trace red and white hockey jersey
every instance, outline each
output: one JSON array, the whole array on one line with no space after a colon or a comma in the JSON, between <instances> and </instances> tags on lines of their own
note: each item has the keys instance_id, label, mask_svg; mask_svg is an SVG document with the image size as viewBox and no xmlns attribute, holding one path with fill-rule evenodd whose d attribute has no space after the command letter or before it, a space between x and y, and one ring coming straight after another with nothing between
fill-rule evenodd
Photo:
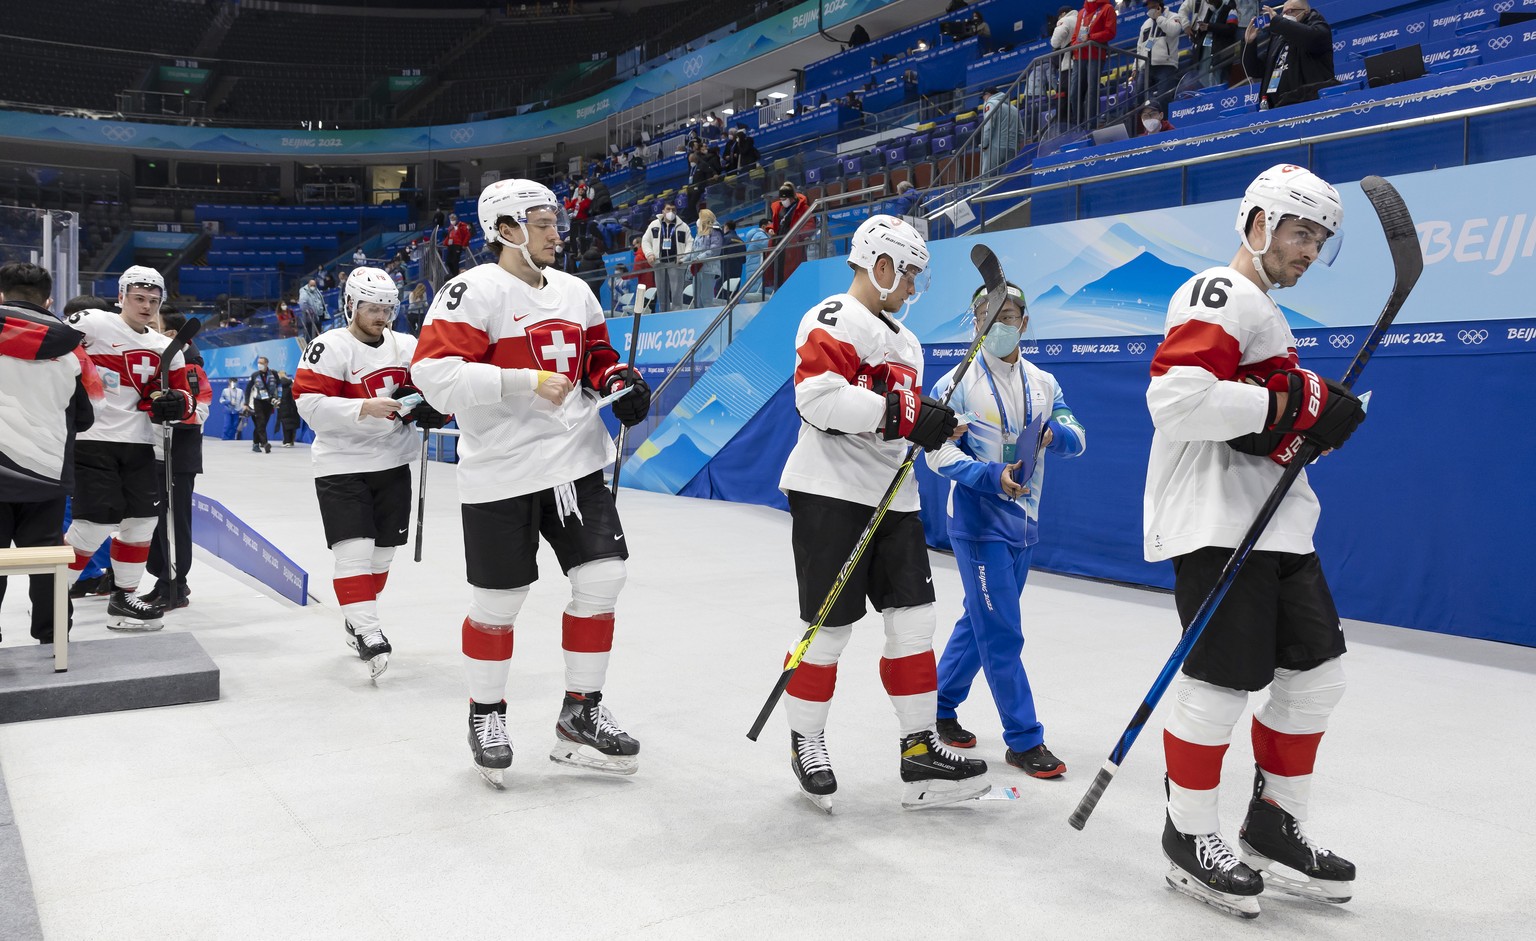
<instances>
[{"instance_id":1,"label":"red and white hockey jersey","mask_svg":"<svg viewBox=\"0 0 1536 941\"><path fill-rule=\"evenodd\" d=\"M607 465L616 457L613 443L595 408L596 395L580 387L583 376L600 385L603 373L618 363L601 309L587 284L559 270L545 269L545 286L536 289L495 264L483 264L463 273L442 287L428 312L412 368L413 379L438 411L455 413L460 429L458 484L463 503L485 503L539 491L580 478ZM549 373L561 373L578 386L558 410L533 392Z\"/></svg>"},{"instance_id":2,"label":"red and white hockey jersey","mask_svg":"<svg viewBox=\"0 0 1536 941\"><path fill-rule=\"evenodd\" d=\"M316 477L387 470L416 460L420 447L419 432L397 418L362 417L360 413L363 400L379 397L393 397L396 390L408 380L409 366L418 341L413 337L386 329L378 347L367 345L344 327L328 330L308 345L291 387L299 413L315 432L312 459Z\"/></svg>"},{"instance_id":3,"label":"red and white hockey jersey","mask_svg":"<svg viewBox=\"0 0 1536 941\"><path fill-rule=\"evenodd\" d=\"M1144 555L1148 561L1161 561L1207 546L1236 547L1284 470L1267 456L1240 453L1225 441L1265 429L1270 393L1241 380L1297 365L1296 340L1279 307L1267 294L1234 269L1224 266L1207 269L1181 286L1171 300L1164 339L1154 356L1146 399L1155 427L1144 494ZM1304 554L1313 551L1312 537L1321 508L1302 471L1257 544L1256 549Z\"/></svg>"},{"instance_id":4,"label":"red and white hockey jersey","mask_svg":"<svg viewBox=\"0 0 1536 941\"><path fill-rule=\"evenodd\" d=\"M921 392L923 358L917 337L898 322L873 314L850 294L832 295L803 316L796 338L795 402L802 421L798 438L781 475L780 490L815 494L877 506L911 443L901 439L886 442L875 430L886 416L886 392L903 388ZM890 506L893 511L916 511L919 506L918 488L910 474Z\"/></svg>"},{"instance_id":5,"label":"red and white hockey jersey","mask_svg":"<svg viewBox=\"0 0 1536 941\"><path fill-rule=\"evenodd\" d=\"M147 412L139 410L140 400L148 393L158 388L161 354L173 340L153 330L137 332L127 324L118 312L106 310L83 310L70 315L67 322L85 337L82 345L95 365L102 381L104 399L96 405L96 420L90 429L78 435L78 440L119 442L152 445L158 437ZM170 378L171 387L190 393L184 358L179 352L172 360Z\"/></svg>"}]
</instances>

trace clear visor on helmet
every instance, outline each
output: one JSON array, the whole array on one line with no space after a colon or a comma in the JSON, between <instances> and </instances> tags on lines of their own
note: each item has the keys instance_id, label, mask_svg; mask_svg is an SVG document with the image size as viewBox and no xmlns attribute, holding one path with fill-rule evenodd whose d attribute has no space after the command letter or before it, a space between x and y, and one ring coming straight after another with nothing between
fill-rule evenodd
<instances>
[{"instance_id":1,"label":"clear visor on helmet","mask_svg":"<svg viewBox=\"0 0 1536 941\"><path fill-rule=\"evenodd\" d=\"M571 227L569 215L563 206L557 205L547 205L528 209L525 216L525 224L531 232L553 227L563 239L569 232Z\"/></svg>"},{"instance_id":2,"label":"clear visor on helmet","mask_svg":"<svg viewBox=\"0 0 1536 941\"><path fill-rule=\"evenodd\" d=\"M929 270L908 264L902 273L901 277L910 278L912 286L912 293L907 303L913 303L920 296L927 291L931 283L931 274Z\"/></svg>"},{"instance_id":3,"label":"clear visor on helmet","mask_svg":"<svg viewBox=\"0 0 1536 941\"><path fill-rule=\"evenodd\" d=\"M397 305L391 302L360 300L354 303L354 316L388 316L394 313Z\"/></svg>"},{"instance_id":4,"label":"clear visor on helmet","mask_svg":"<svg viewBox=\"0 0 1536 941\"><path fill-rule=\"evenodd\" d=\"M1343 233L1331 234L1322 224L1294 216L1285 216L1277 227L1271 246L1285 246L1291 249L1311 248L1315 254L1317 263L1330 267L1342 247Z\"/></svg>"}]
</instances>

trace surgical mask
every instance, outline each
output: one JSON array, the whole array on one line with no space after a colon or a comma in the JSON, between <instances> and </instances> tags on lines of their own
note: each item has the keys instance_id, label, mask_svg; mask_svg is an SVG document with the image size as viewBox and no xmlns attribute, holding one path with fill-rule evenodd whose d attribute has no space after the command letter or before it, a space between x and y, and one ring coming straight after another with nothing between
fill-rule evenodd
<instances>
[{"instance_id":1,"label":"surgical mask","mask_svg":"<svg viewBox=\"0 0 1536 941\"><path fill-rule=\"evenodd\" d=\"M784 197L780 200L782 207L788 208L792 205L794 201L791 197Z\"/></svg>"},{"instance_id":2,"label":"surgical mask","mask_svg":"<svg viewBox=\"0 0 1536 941\"><path fill-rule=\"evenodd\" d=\"M676 213L672 211L668 211L664 213L664 219L669 222L676 220Z\"/></svg>"},{"instance_id":3,"label":"surgical mask","mask_svg":"<svg viewBox=\"0 0 1536 941\"><path fill-rule=\"evenodd\" d=\"M1144 118L1142 122L1145 129L1148 133L1155 132L1161 129L1162 125L1161 119L1153 118Z\"/></svg>"},{"instance_id":4,"label":"surgical mask","mask_svg":"<svg viewBox=\"0 0 1536 941\"><path fill-rule=\"evenodd\" d=\"M1298 15L1290 14L1283 14L1282 18L1293 21L1299 21L1300 17Z\"/></svg>"},{"instance_id":5,"label":"surgical mask","mask_svg":"<svg viewBox=\"0 0 1536 941\"><path fill-rule=\"evenodd\" d=\"M983 347L986 351L999 358L1005 358L1018 350L1021 333L1021 329L1019 325L1000 323L995 323L988 332L983 342Z\"/></svg>"}]
</instances>

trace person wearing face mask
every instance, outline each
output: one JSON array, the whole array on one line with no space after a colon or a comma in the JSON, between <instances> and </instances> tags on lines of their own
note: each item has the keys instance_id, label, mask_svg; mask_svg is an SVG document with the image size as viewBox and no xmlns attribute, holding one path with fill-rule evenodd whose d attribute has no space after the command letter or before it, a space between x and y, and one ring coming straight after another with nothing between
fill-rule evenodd
<instances>
[{"instance_id":1,"label":"person wearing face mask","mask_svg":"<svg viewBox=\"0 0 1536 941\"><path fill-rule=\"evenodd\" d=\"M1022 290L1009 283L1005 301L984 340L980 357L961 379L949 403L958 411L973 416L963 436L924 456L932 470L951 482L947 526L965 590L964 610L938 664L937 732L950 747L974 748L977 737L960 725L955 710L965 701L978 671L984 674L1002 721L1006 762L1036 778L1053 778L1065 773L1066 767L1046 746L1022 659L1023 638L1020 599L1038 537L1039 501L1047 450L1061 458L1079 457L1086 449L1086 432L1067 405L1056 377L1021 358L1020 341L1029 321ZM972 296L977 331L986 324L986 293L983 287ZM942 396L954 384L954 370L935 383L933 394Z\"/></svg>"},{"instance_id":2,"label":"person wearing face mask","mask_svg":"<svg viewBox=\"0 0 1536 941\"><path fill-rule=\"evenodd\" d=\"M805 196L797 192L792 183L786 182L781 185L778 198L772 205L768 230L775 247L787 236L799 220L809 212L809 204ZM806 246L816 225L814 218L804 223L775 261L773 282L776 287L782 286L798 266L806 260Z\"/></svg>"},{"instance_id":3,"label":"person wearing face mask","mask_svg":"<svg viewBox=\"0 0 1536 941\"><path fill-rule=\"evenodd\" d=\"M779 481L790 505L801 630L818 620L820 607L904 461L909 442L932 452L958 432L954 410L922 392L923 352L916 336L902 325L900 311L921 293L930 259L925 240L905 220L874 214L852 236L848 261L855 274L847 291L824 299L805 314L797 331L794 398L801 426ZM943 744L934 728L937 693L932 637L935 628L934 595L915 482L909 476L894 496L860 559L787 684L784 698L794 769L803 796L829 814L837 784L824 736L839 659L869 601L883 614L885 641L879 672L898 718L903 806L910 809L965 801L987 793L986 762L962 757Z\"/></svg>"},{"instance_id":4,"label":"person wearing face mask","mask_svg":"<svg viewBox=\"0 0 1536 941\"><path fill-rule=\"evenodd\" d=\"M1248 76L1260 84L1259 109L1263 110L1317 99L1322 88L1337 84L1334 72L1333 45L1331 26L1320 12L1312 8L1307 0L1285 0L1283 7L1262 6L1262 11L1272 19L1262 30L1250 22L1246 29L1243 65Z\"/></svg>"},{"instance_id":5,"label":"person wearing face mask","mask_svg":"<svg viewBox=\"0 0 1536 941\"><path fill-rule=\"evenodd\" d=\"M1146 17L1139 30L1136 55L1148 58L1146 86L1149 99L1163 107L1172 96L1177 82L1179 52L1178 45L1184 29L1184 23L1178 14L1167 10L1163 0L1148 0Z\"/></svg>"},{"instance_id":6,"label":"person wearing face mask","mask_svg":"<svg viewBox=\"0 0 1536 941\"><path fill-rule=\"evenodd\" d=\"M1165 114L1159 104L1150 102L1141 109L1136 119L1135 133L1137 136L1164 133L1174 129L1173 125L1167 121Z\"/></svg>"},{"instance_id":7,"label":"person wearing face mask","mask_svg":"<svg viewBox=\"0 0 1536 941\"><path fill-rule=\"evenodd\" d=\"M679 218L674 204L669 202L663 205L663 210L648 226L642 238L642 251L654 270L656 289L656 299L652 310L656 312L676 310L682 307L684 290L687 279L687 267L678 261L692 250L692 236L688 225Z\"/></svg>"},{"instance_id":8,"label":"person wearing face mask","mask_svg":"<svg viewBox=\"0 0 1536 941\"><path fill-rule=\"evenodd\" d=\"M268 428L275 409L281 401L281 385L275 372L270 370L267 358L263 356L257 358L257 368L248 379L246 390L246 408L253 417L254 424L251 452L271 452L268 436Z\"/></svg>"}]
</instances>

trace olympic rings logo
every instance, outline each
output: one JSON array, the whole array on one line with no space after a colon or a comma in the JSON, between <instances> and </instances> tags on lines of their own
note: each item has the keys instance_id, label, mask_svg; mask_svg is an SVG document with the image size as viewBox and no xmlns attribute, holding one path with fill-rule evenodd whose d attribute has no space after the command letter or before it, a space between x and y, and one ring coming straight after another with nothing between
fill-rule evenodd
<instances>
[{"instance_id":1,"label":"olympic rings logo","mask_svg":"<svg viewBox=\"0 0 1536 941\"><path fill-rule=\"evenodd\" d=\"M688 60L683 66L683 70L688 77L695 78L701 73L703 66L702 55L698 55Z\"/></svg>"},{"instance_id":2,"label":"olympic rings logo","mask_svg":"<svg viewBox=\"0 0 1536 941\"><path fill-rule=\"evenodd\" d=\"M1514 37L1507 35L1497 36L1489 40L1488 44L1491 49L1497 50L1501 50L1506 48L1513 43Z\"/></svg>"},{"instance_id":3,"label":"olympic rings logo","mask_svg":"<svg viewBox=\"0 0 1536 941\"><path fill-rule=\"evenodd\" d=\"M1062 346L1059 344L1048 344L1045 348L1046 354L1050 356L1058 356L1062 351Z\"/></svg>"},{"instance_id":4,"label":"olympic rings logo","mask_svg":"<svg viewBox=\"0 0 1536 941\"><path fill-rule=\"evenodd\" d=\"M137 134L137 130L132 127L113 124L102 127L102 134L110 140L121 142L126 142L133 139Z\"/></svg>"},{"instance_id":5,"label":"olympic rings logo","mask_svg":"<svg viewBox=\"0 0 1536 941\"><path fill-rule=\"evenodd\" d=\"M1221 106L1224 108L1234 107L1238 102L1238 100L1234 95L1221 99Z\"/></svg>"},{"instance_id":6,"label":"olympic rings logo","mask_svg":"<svg viewBox=\"0 0 1536 941\"><path fill-rule=\"evenodd\" d=\"M1514 0L1503 0L1503 2L1496 3L1494 6L1495 11L1500 13L1509 12L1513 9L1515 5Z\"/></svg>"},{"instance_id":7,"label":"olympic rings logo","mask_svg":"<svg viewBox=\"0 0 1536 941\"><path fill-rule=\"evenodd\" d=\"M1353 345L1355 341L1355 336L1351 334L1332 334L1329 338L1330 345L1337 349L1345 349Z\"/></svg>"},{"instance_id":8,"label":"olympic rings logo","mask_svg":"<svg viewBox=\"0 0 1536 941\"><path fill-rule=\"evenodd\" d=\"M1486 341L1489 335L1487 330L1483 329L1465 329L1458 331L1457 337L1465 345L1473 346L1481 344Z\"/></svg>"},{"instance_id":9,"label":"olympic rings logo","mask_svg":"<svg viewBox=\"0 0 1536 941\"><path fill-rule=\"evenodd\" d=\"M459 127L452 130L449 134L451 140L455 143L460 144L464 144L470 141L475 135L475 129L467 127Z\"/></svg>"},{"instance_id":10,"label":"olympic rings logo","mask_svg":"<svg viewBox=\"0 0 1536 941\"><path fill-rule=\"evenodd\" d=\"M1130 353L1134 355L1140 355L1146 351L1146 344L1143 342L1135 341L1127 344L1127 348Z\"/></svg>"},{"instance_id":11,"label":"olympic rings logo","mask_svg":"<svg viewBox=\"0 0 1536 941\"><path fill-rule=\"evenodd\" d=\"M1406 31L1410 34L1416 34L1423 31L1427 25L1422 21L1417 21L1406 25Z\"/></svg>"}]
</instances>

